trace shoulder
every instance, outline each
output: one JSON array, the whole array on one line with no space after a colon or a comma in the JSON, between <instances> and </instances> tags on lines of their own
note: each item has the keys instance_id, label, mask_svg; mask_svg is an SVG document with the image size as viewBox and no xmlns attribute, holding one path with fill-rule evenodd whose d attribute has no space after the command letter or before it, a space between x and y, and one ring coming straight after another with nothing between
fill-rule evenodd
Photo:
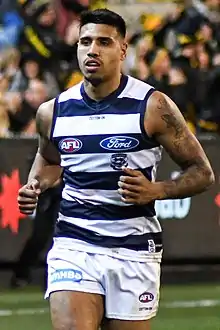
<instances>
[{"instance_id":1,"label":"shoulder","mask_svg":"<svg viewBox=\"0 0 220 330\"><path fill-rule=\"evenodd\" d=\"M175 103L165 94L161 92L157 91L154 91L149 98L147 105L147 112L151 113L152 112L159 115L163 113L163 112L172 111L173 111L178 108L177 107Z\"/></svg>"},{"instance_id":2,"label":"shoulder","mask_svg":"<svg viewBox=\"0 0 220 330\"><path fill-rule=\"evenodd\" d=\"M41 118L49 118L53 116L53 111L55 102L55 98L53 99L52 99L48 101L41 104L38 109L37 114L37 119L40 115Z\"/></svg>"},{"instance_id":3,"label":"shoulder","mask_svg":"<svg viewBox=\"0 0 220 330\"><path fill-rule=\"evenodd\" d=\"M177 106L167 95L162 93L156 90L149 98L146 108L145 119L145 128L148 134L151 136L158 133L162 133L176 123L181 123L185 126L185 121L180 111Z\"/></svg>"},{"instance_id":4,"label":"shoulder","mask_svg":"<svg viewBox=\"0 0 220 330\"><path fill-rule=\"evenodd\" d=\"M74 99L77 100L82 99L81 90L82 82L81 82L76 85L75 85L63 92L57 97L58 103L64 102L70 100L70 99Z\"/></svg>"},{"instance_id":5,"label":"shoulder","mask_svg":"<svg viewBox=\"0 0 220 330\"><path fill-rule=\"evenodd\" d=\"M154 90L154 87L145 82L142 81L138 79L134 78L130 76L126 76L127 80L127 82L125 87L119 96L119 98L133 98L139 100L144 100L150 91Z\"/></svg>"},{"instance_id":6,"label":"shoulder","mask_svg":"<svg viewBox=\"0 0 220 330\"><path fill-rule=\"evenodd\" d=\"M52 99L48 101L41 104L38 109L36 115L36 124L38 133L44 135L49 135L50 130L52 123L53 113L54 109L55 99Z\"/></svg>"}]
</instances>

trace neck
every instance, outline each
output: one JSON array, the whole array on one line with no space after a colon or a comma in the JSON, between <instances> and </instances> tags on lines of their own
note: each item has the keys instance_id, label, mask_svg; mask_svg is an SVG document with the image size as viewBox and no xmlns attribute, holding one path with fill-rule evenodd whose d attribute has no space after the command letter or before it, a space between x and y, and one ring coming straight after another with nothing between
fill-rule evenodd
<instances>
[{"instance_id":1,"label":"neck","mask_svg":"<svg viewBox=\"0 0 220 330\"><path fill-rule=\"evenodd\" d=\"M98 84L97 85L92 83L92 82L85 79L84 82L84 88L87 95L92 99L96 101L100 101L101 100L112 93L113 92L119 87L121 77L121 73L117 74L119 75L114 76L111 80L103 81Z\"/></svg>"}]
</instances>

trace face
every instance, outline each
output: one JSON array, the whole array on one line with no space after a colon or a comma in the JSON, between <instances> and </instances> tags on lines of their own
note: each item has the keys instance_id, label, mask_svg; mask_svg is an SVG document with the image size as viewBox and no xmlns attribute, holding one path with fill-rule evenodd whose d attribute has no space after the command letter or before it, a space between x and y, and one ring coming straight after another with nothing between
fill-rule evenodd
<instances>
[{"instance_id":1,"label":"face","mask_svg":"<svg viewBox=\"0 0 220 330\"><path fill-rule=\"evenodd\" d=\"M161 72L164 72L162 73L167 74L169 72L171 64L170 58L168 54L165 54L162 61L161 60L160 66Z\"/></svg>"},{"instance_id":2,"label":"face","mask_svg":"<svg viewBox=\"0 0 220 330\"><path fill-rule=\"evenodd\" d=\"M208 68L209 64L209 56L207 52L204 51L202 52L198 55L198 59L201 67Z\"/></svg>"},{"instance_id":3,"label":"face","mask_svg":"<svg viewBox=\"0 0 220 330\"><path fill-rule=\"evenodd\" d=\"M191 58L195 55L196 47L193 45L187 45L189 46L185 46L182 51L182 55L185 57L190 59Z\"/></svg>"},{"instance_id":4,"label":"face","mask_svg":"<svg viewBox=\"0 0 220 330\"><path fill-rule=\"evenodd\" d=\"M217 54L213 57L212 65L213 64L215 66L220 66L220 53L219 53Z\"/></svg>"},{"instance_id":5,"label":"face","mask_svg":"<svg viewBox=\"0 0 220 330\"><path fill-rule=\"evenodd\" d=\"M9 82L8 78L2 75L0 77L0 93L2 93L6 92L9 86Z\"/></svg>"},{"instance_id":6,"label":"face","mask_svg":"<svg viewBox=\"0 0 220 330\"><path fill-rule=\"evenodd\" d=\"M52 6L48 6L48 8L40 15L38 19L38 23L42 26L47 27L52 26L55 22L56 18L56 14L55 10Z\"/></svg>"},{"instance_id":7,"label":"face","mask_svg":"<svg viewBox=\"0 0 220 330\"><path fill-rule=\"evenodd\" d=\"M36 78L39 73L39 66L37 62L33 61L27 61L24 66L24 70L26 75L29 79L32 79Z\"/></svg>"},{"instance_id":8,"label":"face","mask_svg":"<svg viewBox=\"0 0 220 330\"><path fill-rule=\"evenodd\" d=\"M86 80L91 81L103 81L110 80L116 75L120 72L121 68L122 61L124 60L126 55L127 45L121 36L120 36L115 27L103 24L98 24L90 23L85 25L81 29L79 39L77 56L80 68Z\"/></svg>"},{"instance_id":9,"label":"face","mask_svg":"<svg viewBox=\"0 0 220 330\"><path fill-rule=\"evenodd\" d=\"M159 51L155 60L152 65L153 72L154 71L155 71L159 72L164 75L168 74L168 73L170 69L171 63L170 58L168 54L162 50L163 51Z\"/></svg>"},{"instance_id":10,"label":"face","mask_svg":"<svg viewBox=\"0 0 220 330\"><path fill-rule=\"evenodd\" d=\"M213 33L213 32L211 28L207 25L203 25L201 29L201 33L203 38L204 38L205 41L209 41L212 40L213 36L212 37Z\"/></svg>"},{"instance_id":11,"label":"face","mask_svg":"<svg viewBox=\"0 0 220 330\"><path fill-rule=\"evenodd\" d=\"M220 5L220 0L207 0L206 3L207 4L209 8L216 10L218 10Z\"/></svg>"},{"instance_id":12,"label":"face","mask_svg":"<svg viewBox=\"0 0 220 330\"><path fill-rule=\"evenodd\" d=\"M41 104L46 101L48 97L47 90L47 89L44 83L40 81L36 80L34 80L30 82L29 87L27 90L25 94L25 98L28 103L33 107L37 109L39 106Z\"/></svg>"}]
</instances>

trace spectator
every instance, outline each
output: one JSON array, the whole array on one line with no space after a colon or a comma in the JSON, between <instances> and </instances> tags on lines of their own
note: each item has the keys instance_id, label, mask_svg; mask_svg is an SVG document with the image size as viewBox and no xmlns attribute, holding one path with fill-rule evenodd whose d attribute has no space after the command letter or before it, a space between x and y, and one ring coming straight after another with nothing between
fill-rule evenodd
<instances>
[{"instance_id":1,"label":"spectator","mask_svg":"<svg viewBox=\"0 0 220 330\"><path fill-rule=\"evenodd\" d=\"M7 111L7 104L4 100L0 98L0 138L5 138L10 136L9 127L9 119Z\"/></svg>"},{"instance_id":2,"label":"spectator","mask_svg":"<svg viewBox=\"0 0 220 330\"><path fill-rule=\"evenodd\" d=\"M219 109L220 97L219 93L220 75L220 54L216 54L213 60L213 66L209 73L209 78L207 84L206 96L203 103L201 110L200 116L200 120L198 121L198 125L199 131L208 132L220 132L220 114Z\"/></svg>"},{"instance_id":3,"label":"spectator","mask_svg":"<svg viewBox=\"0 0 220 330\"><path fill-rule=\"evenodd\" d=\"M5 75L7 74L1 73L0 74L0 97L4 99L4 97L7 91L8 91L9 86L10 82L9 84L9 78Z\"/></svg>"},{"instance_id":4,"label":"spectator","mask_svg":"<svg viewBox=\"0 0 220 330\"><path fill-rule=\"evenodd\" d=\"M32 135L36 134L35 118L36 112L38 108L43 102L47 101L49 97L46 84L42 81L34 79L30 81L29 86L25 93L23 97L18 93L14 95L9 95L10 99L9 104L10 104L9 111L10 126L10 130L16 133L20 133L28 135Z\"/></svg>"},{"instance_id":5,"label":"spectator","mask_svg":"<svg viewBox=\"0 0 220 330\"><path fill-rule=\"evenodd\" d=\"M142 80L146 80L150 73L148 63L146 63L145 56L148 52L154 49L154 45L152 36L148 34L144 35L145 36L140 35L137 41L136 46L136 50L133 55L134 56L133 61L133 65L132 69L131 74L133 73L136 77ZM131 59L132 53L130 54L128 50L128 56L130 55L130 61Z\"/></svg>"},{"instance_id":6,"label":"spectator","mask_svg":"<svg viewBox=\"0 0 220 330\"><path fill-rule=\"evenodd\" d=\"M216 87L219 78L220 56L220 29L219 8L220 0L207 0L202 3L198 0L193 0L190 5L184 6L182 0L175 8L164 17L156 13L145 13L140 17L140 21L129 29L128 41L129 47L127 57L123 67L123 73L132 75L153 85L158 89L165 92L176 102L186 119L200 130L202 126L196 122L211 122L218 125L218 115L217 111L218 97ZM8 113L10 130L17 134L35 134L35 115L38 105L43 101L56 96L61 91L79 82L82 78L76 58L76 44L78 37L78 22L80 12L89 6L88 0L57 0L53 3L48 0L25 0L19 1L19 15L16 11L16 6L4 0L0 4L0 9L4 8L0 15L0 21L4 30L7 24L24 21L24 25L20 24L17 30L20 36L18 45L20 49L10 46L18 44L12 38L10 43L0 53L0 98L5 104L5 108ZM95 0L90 5L96 6ZM1 32L0 34L0 49L1 47Z\"/></svg>"},{"instance_id":7,"label":"spectator","mask_svg":"<svg viewBox=\"0 0 220 330\"><path fill-rule=\"evenodd\" d=\"M27 0L21 9L21 11L25 24L24 30L21 36L19 46L23 54L31 53L38 58L39 63L45 67L47 67L47 70L53 73L59 85L59 87L62 91L66 86L66 81L73 70L78 69L78 64L76 58L77 38L72 32L72 41L69 34L68 40L69 44L67 44L65 40L61 40L58 35L56 27L57 23L57 18L55 9L52 3L48 0L38 3Z\"/></svg>"},{"instance_id":8,"label":"spectator","mask_svg":"<svg viewBox=\"0 0 220 330\"><path fill-rule=\"evenodd\" d=\"M149 66L150 74L148 78L147 77L146 82L155 87L156 89L169 95L168 86L168 75L170 68L171 64L170 59L168 52L164 49L156 49L146 53L145 59L145 63Z\"/></svg>"},{"instance_id":9,"label":"spectator","mask_svg":"<svg viewBox=\"0 0 220 330\"><path fill-rule=\"evenodd\" d=\"M15 9L11 11L6 11L2 13L1 18L0 40L0 51L4 50L7 48L9 48L17 46L20 34L23 29L23 21ZM1 11L1 7L0 5L0 9Z\"/></svg>"},{"instance_id":10,"label":"spectator","mask_svg":"<svg viewBox=\"0 0 220 330\"><path fill-rule=\"evenodd\" d=\"M21 92L25 90L26 86L20 67L19 68L20 62L20 53L17 49L13 48L7 50L4 55L5 59L4 62L4 66L3 70L9 80L8 92Z\"/></svg>"},{"instance_id":11,"label":"spectator","mask_svg":"<svg viewBox=\"0 0 220 330\"><path fill-rule=\"evenodd\" d=\"M21 70L22 70L23 80L26 86L25 90L27 88L30 81L34 79L38 79L43 81L47 86L47 90L49 95L49 99L57 96L60 90L57 82L55 78L52 73L45 68L38 62L36 57L32 54L26 54L26 56L23 56L22 60L20 64Z\"/></svg>"},{"instance_id":12,"label":"spectator","mask_svg":"<svg viewBox=\"0 0 220 330\"><path fill-rule=\"evenodd\" d=\"M190 105L189 100L189 96L190 92L187 78L180 65L179 67L178 64L173 63L171 68L169 72L169 95L177 105L184 116L187 120Z\"/></svg>"}]
</instances>

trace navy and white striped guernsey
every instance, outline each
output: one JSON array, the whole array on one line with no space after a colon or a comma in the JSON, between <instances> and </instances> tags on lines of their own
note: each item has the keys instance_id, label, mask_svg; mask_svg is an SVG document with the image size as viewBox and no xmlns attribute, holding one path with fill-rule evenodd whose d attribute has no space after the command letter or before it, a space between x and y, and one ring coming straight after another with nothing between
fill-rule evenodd
<instances>
[{"instance_id":1,"label":"navy and white striped guernsey","mask_svg":"<svg viewBox=\"0 0 220 330\"><path fill-rule=\"evenodd\" d=\"M123 203L117 190L119 177L123 173L120 167L125 166L141 171L150 180L154 181L158 163L161 158L162 148L156 141L147 136L144 130L144 117L147 100L154 90L152 86L131 77L122 75L120 84L117 90L99 102L90 99L85 92L83 82L60 94L55 100L53 120L51 134L51 138L61 154L61 165L64 169L63 175L64 185L60 207L60 211L55 230L55 237L63 237L72 238L103 247L114 248L124 248L137 251L145 251L156 253L162 251L161 227L155 213L154 202L144 206L128 205Z\"/></svg>"}]
</instances>

